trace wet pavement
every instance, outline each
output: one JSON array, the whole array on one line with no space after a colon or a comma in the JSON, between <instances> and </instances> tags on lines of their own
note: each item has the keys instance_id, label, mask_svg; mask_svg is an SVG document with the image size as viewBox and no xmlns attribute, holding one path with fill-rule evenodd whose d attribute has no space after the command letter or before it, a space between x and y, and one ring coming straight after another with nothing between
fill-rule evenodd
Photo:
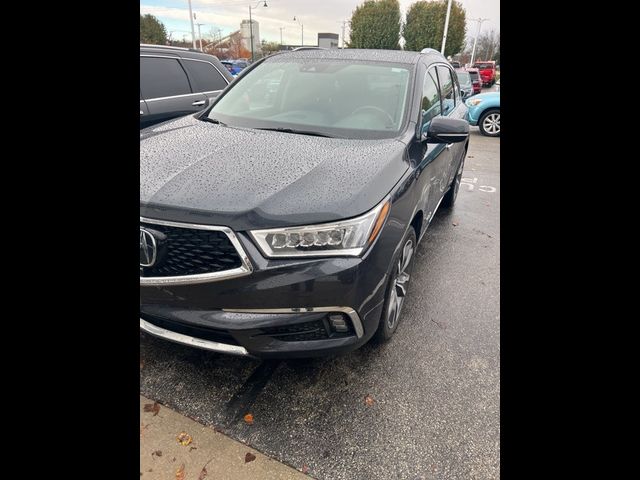
<instances>
[{"instance_id":1,"label":"wet pavement","mask_svg":"<svg viewBox=\"0 0 640 480\"><path fill-rule=\"evenodd\" d=\"M257 360L215 354L173 344L141 334L141 394L218 430L300 470L306 464L310 475L319 479L499 479L500 445L500 413L499 226L500 198L499 138L482 137L476 127L472 127L471 144L456 205L453 211L439 210L418 248L409 295L403 309L403 318L393 339L383 346L368 345L345 356L322 359L261 362ZM254 425L246 425L242 417L249 412L254 415ZM364 402L367 395L373 399L372 406Z\"/></svg>"}]
</instances>

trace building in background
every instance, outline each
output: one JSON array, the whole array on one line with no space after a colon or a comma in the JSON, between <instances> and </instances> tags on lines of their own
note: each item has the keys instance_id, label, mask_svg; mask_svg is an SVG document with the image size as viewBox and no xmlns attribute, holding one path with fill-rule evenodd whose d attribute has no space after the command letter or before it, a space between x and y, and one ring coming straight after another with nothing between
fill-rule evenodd
<instances>
[{"instance_id":1,"label":"building in background","mask_svg":"<svg viewBox=\"0 0 640 480\"><path fill-rule=\"evenodd\" d=\"M318 47L331 49L335 49L339 48L339 34L329 33L318 33Z\"/></svg>"},{"instance_id":2,"label":"building in background","mask_svg":"<svg viewBox=\"0 0 640 480\"><path fill-rule=\"evenodd\" d=\"M242 21L240 27L243 48L250 52L251 50L251 34L250 21L246 19ZM252 20L253 26L253 49L255 54L261 52L261 46L259 30L259 24L256 20Z\"/></svg>"}]
</instances>

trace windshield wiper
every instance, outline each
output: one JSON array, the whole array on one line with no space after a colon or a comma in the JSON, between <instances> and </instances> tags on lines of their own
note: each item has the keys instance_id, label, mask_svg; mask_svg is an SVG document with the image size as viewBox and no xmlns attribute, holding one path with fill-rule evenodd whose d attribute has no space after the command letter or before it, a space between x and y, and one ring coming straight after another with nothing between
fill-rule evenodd
<instances>
[{"instance_id":1,"label":"windshield wiper","mask_svg":"<svg viewBox=\"0 0 640 480\"><path fill-rule=\"evenodd\" d=\"M290 128L275 127L273 128L255 128L258 130L275 131L279 132L297 134L313 136L332 138L336 138L334 136L319 132L294 129Z\"/></svg>"},{"instance_id":2,"label":"windshield wiper","mask_svg":"<svg viewBox=\"0 0 640 480\"><path fill-rule=\"evenodd\" d=\"M201 117L200 120L203 121L211 123L218 124L222 126L227 126L227 124L217 119L206 116L205 117Z\"/></svg>"}]
</instances>

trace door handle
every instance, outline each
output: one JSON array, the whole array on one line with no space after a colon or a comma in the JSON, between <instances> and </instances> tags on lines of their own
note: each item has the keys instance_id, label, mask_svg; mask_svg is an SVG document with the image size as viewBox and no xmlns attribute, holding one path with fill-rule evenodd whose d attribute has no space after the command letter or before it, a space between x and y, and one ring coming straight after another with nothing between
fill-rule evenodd
<instances>
[{"instance_id":1,"label":"door handle","mask_svg":"<svg viewBox=\"0 0 640 480\"><path fill-rule=\"evenodd\" d=\"M200 100L202 101L196 101L192 103L192 106L201 106L205 105L206 101L204 100Z\"/></svg>"},{"instance_id":2,"label":"door handle","mask_svg":"<svg viewBox=\"0 0 640 480\"><path fill-rule=\"evenodd\" d=\"M140 111L140 115L144 115L144 113L141 109Z\"/></svg>"}]
</instances>

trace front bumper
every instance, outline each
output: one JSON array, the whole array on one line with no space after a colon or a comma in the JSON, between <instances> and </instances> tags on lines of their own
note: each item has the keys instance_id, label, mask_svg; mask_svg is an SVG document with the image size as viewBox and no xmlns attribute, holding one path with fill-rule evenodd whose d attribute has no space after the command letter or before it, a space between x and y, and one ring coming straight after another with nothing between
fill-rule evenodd
<instances>
[{"instance_id":1,"label":"front bumper","mask_svg":"<svg viewBox=\"0 0 640 480\"><path fill-rule=\"evenodd\" d=\"M477 126L479 114L480 110L476 109L472 107L468 107L466 118L468 122L471 126Z\"/></svg>"},{"instance_id":2,"label":"front bumper","mask_svg":"<svg viewBox=\"0 0 640 480\"><path fill-rule=\"evenodd\" d=\"M140 329L148 333L175 342L214 351L265 358L304 357L340 354L360 347L370 339L378 327L382 311L390 261L406 227L400 223L388 221L377 240L362 257L338 257L269 259L264 257L245 232L235 232L250 262L253 271L246 276L193 284L140 285ZM347 331L337 331L331 323L330 315L343 316Z\"/></svg>"},{"instance_id":3,"label":"front bumper","mask_svg":"<svg viewBox=\"0 0 640 480\"><path fill-rule=\"evenodd\" d=\"M174 342L216 352L265 358L318 356L343 352L356 348L363 344L364 329L359 316L351 307L319 307L304 309L269 309L238 311L221 310L217 311L198 311L180 312L165 310L163 316L146 314L140 318L140 328L147 333ZM344 319L344 332L336 332L332 330L329 317L337 317Z\"/></svg>"}]
</instances>

